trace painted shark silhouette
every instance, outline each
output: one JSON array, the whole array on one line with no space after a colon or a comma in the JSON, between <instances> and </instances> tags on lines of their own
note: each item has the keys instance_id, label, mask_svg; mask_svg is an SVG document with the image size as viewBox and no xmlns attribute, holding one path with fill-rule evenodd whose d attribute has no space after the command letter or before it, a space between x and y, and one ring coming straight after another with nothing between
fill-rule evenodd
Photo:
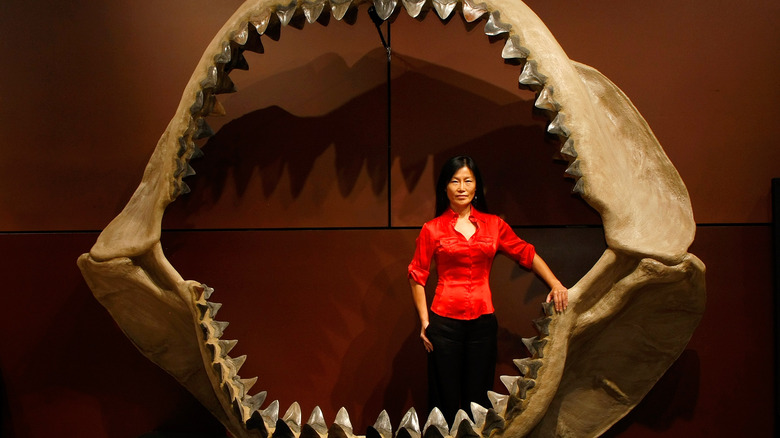
<instances>
[{"instance_id":1,"label":"painted shark silhouette","mask_svg":"<svg viewBox=\"0 0 780 438\"><path fill-rule=\"evenodd\" d=\"M573 190L601 214L608 248L589 272L570 289L570 309L558 316L543 304L545 316L533 322L540 335L524 341L532 357L514 360L521 376L501 376L509 394L490 393L491 407L472 405L471 417L461 410L451 426L435 408L422 428L414 408L407 412L395 432L385 411L365 434L374 438L572 436L599 436L635 406L681 353L702 315L705 303L704 264L687 250L694 238L695 226L686 187L643 118L622 91L592 67L570 61L541 20L520 0L402 0L403 6L413 18L432 7L442 20L456 12L468 22L483 21L485 35L506 40L502 56L519 64L519 84L536 92L535 106L550 115L548 132L561 138L561 154L570 163L566 173L576 181ZM141 352L183 384L235 437L350 438L355 436L348 414L343 408L330 426L316 407L305 424L297 402L280 416L278 401L265 405L266 393L249 394L257 378L245 379L238 375L246 356L234 358L228 354L238 341L221 339L227 323L215 319L221 305L210 301L214 289L196 281L184 280L164 256L160 240L162 217L166 206L190 189L182 179L194 174L189 162L202 154L194 142L214 134L205 117L225 113L216 96L235 91L230 72L249 67L242 53L255 50L269 26L286 26L295 15L302 13L311 24L329 7L334 19L341 20L350 8L372 5L384 21L396 11L398 0L249 0L236 11L210 43L187 85L175 114L159 141L138 187L124 210L103 230L90 252L79 257L78 264L93 293Z\"/></svg>"}]
</instances>

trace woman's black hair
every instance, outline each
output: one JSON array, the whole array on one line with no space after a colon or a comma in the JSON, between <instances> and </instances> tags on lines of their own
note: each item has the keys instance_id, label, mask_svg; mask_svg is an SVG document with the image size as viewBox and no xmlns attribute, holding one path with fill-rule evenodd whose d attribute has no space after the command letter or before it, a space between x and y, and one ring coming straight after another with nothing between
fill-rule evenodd
<instances>
[{"instance_id":1,"label":"woman's black hair","mask_svg":"<svg viewBox=\"0 0 780 438\"><path fill-rule=\"evenodd\" d=\"M450 205L450 201L447 195L447 186L454 174L463 167L470 169L474 176L476 184L475 196L471 203L477 210L487 213L488 209L484 193L484 189L482 177L478 167L472 158L468 156L456 156L446 161L442 167L436 186L436 196L435 217L437 217L446 211Z\"/></svg>"}]
</instances>

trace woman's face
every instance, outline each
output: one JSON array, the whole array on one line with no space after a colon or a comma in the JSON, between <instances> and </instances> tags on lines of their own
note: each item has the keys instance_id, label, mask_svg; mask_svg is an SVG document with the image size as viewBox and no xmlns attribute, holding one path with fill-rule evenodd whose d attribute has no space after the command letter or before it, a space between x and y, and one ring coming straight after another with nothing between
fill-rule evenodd
<instances>
[{"instance_id":1,"label":"woman's face","mask_svg":"<svg viewBox=\"0 0 780 438\"><path fill-rule=\"evenodd\" d=\"M464 166L454 173L447 186L447 195L453 210L459 211L466 207L470 204L474 197L476 189L476 182L473 173L469 168Z\"/></svg>"}]
</instances>

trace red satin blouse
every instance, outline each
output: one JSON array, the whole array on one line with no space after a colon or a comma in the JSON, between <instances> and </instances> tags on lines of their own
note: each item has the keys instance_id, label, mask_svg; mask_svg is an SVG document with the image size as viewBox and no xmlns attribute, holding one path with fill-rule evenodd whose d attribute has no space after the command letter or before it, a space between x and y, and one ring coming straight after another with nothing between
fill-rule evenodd
<instances>
[{"instance_id":1,"label":"red satin blouse","mask_svg":"<svg viewBox=\"0 0 780 438\"><path fill-rule=\"evenodd\" d=\"M489 276L496 251L501 251L526 268L531 267L535 254L535 248L518 237L505 221L497 216L480 212L472 206L469 220L477 227L474 235L468 240L455 229L457 214L451 209L434 219L424 224L418 237L414 257L407 269L409 278L424 286L427 281L432 260L436 261L438 281L431 309L435 313L441 316L464 320L474 319L484 314L494 313L489 285Z\"/></svg>"}]
</instances>

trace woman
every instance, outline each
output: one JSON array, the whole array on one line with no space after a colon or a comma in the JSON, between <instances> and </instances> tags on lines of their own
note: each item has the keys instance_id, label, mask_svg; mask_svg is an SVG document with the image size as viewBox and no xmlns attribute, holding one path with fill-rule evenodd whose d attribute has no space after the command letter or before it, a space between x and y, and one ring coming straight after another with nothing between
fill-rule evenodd
<instances>
[{"instance_id":1,"label":"woman","mask_svg":"<svg viewBox=\"0 0 780 438\"><path fill-rule=\"evenodd\" d=\"M470 412L470 403L475 402L483 406L489 406L487 393L493 385L497 352L497 327L488 280L491 267L496 251L501 251L535 273L547 283L551 290L547 297L547 302L553 301L557 312L565 310L568 304L568 292L531 245L519 238L501 218L488 214L480 171L472 159L466 156L450 158L443 167L436 186L436 218L424 224L418 237L414 257L408 268L408 272L413 298L422 326L420 337L428 354L429 407L438 407L451 424L459 408ZM436 261L438 281L430 313L427 308L424 286L428 278L432 260Z\"/></svg>"}]
</instances>

